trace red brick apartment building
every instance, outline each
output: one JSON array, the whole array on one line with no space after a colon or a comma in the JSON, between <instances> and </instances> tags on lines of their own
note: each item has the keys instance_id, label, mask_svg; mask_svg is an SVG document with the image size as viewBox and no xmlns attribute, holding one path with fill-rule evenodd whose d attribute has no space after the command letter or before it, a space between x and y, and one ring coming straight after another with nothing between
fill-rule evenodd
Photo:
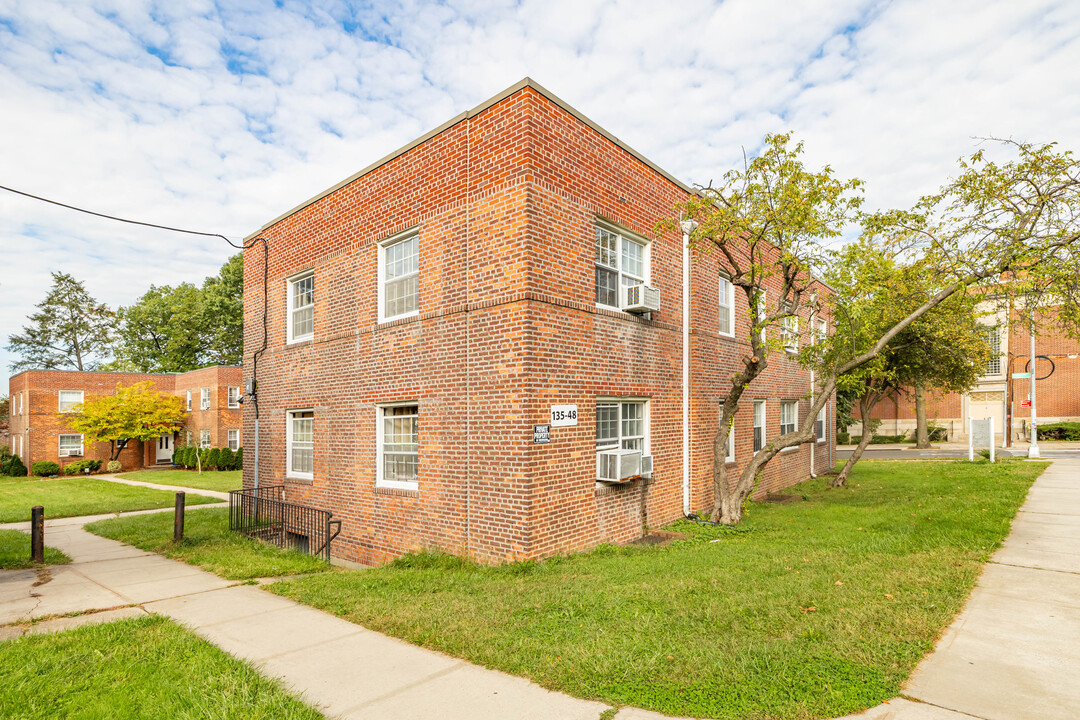
<instances>
[{"instance_id":1,"label":"red brick apartment building","mask_svg":"<svg viewBox=\"0 0 1080 720\"><path fill-rule=\"evenodd\" d=\"M126 471L170 462L176 444L200 444L206 447L240 447L242 416L240 408L242 370L238 367L215 366L178 374L153 374L34 370L21 372L10 379L11 448L29 469L33 462L48 460L64 464L84 459L109 460L110 443L93 443L68 428L63 416L71 407L97 396L114 394L118 385L125 386L151 381L157 391L184 397L188 414L183 428L154 442L129 442L118 458Z\"/></svg>"},{"instance_id":2,"label":"red brick apartment building","mask_svg":"<svg viewBox=\"0 0 1080 720\"><path fill-rule=\"evenodd\" d=\"M745 299L724 280L714 256L692 260L678 232L655 237L652 228L692 191L528 78L265 225L257 235L268 241L268 347L258 360L257 392L261 447L256 470L254 403L244 404L245 486L285 485L288 500L327 509L344 524L333 554L364 563L382 563L408 551L435 548L488 562L538 558L636 539L642 532L711 506L712 441L718 425L720 392L744 352L749 319ZM751 388L736 422L731 467L736 470L752 455L754 445L802 422L812 384L808 373L781 351ZM829 467L834 445L831 402L819 425L820 441L785 452L768 466L758 494L778 490ZM245 351L248 358L262 347L264 251L257 242L245 252ZM642 284L659 292L659 309L644 312L657 298L626 296L651 293Z\"/></svg>"},{"instance_id":3,"label":"red brick apartment building","mask_svg":"<svg viewBox=\"0 0 1080 720\"><path fill-rule=\"evenodd\" d=\"M1012 374L1025 372L1029 366L1031 337L1028 328L1013 311L1007 323L1005 311L992 312L990 307L983 307L989 314L981 320L986 326L994 353L976 385L967 393L927 393L927 416L930 423L947 429L949 441L967 442L969 420L993 418L997 445L1004 445L1003 428L1011 426L1010 440L1028 439L1030 408L1023 405L1030 400L1030 379L1012 379ZM1064 335L1055 321L1053 308L1037 313L1036 353L1050 360L1040 359L1036 365L1041 378L1052 370L1050 376L1036 382L1036 407L1039 426L1062 421L1080 421L1080 342ZM909 391L881 399L872 416L883 421L876 432L888 435L912 434L916 426L914 396ZM861 422L850 427L853 434L862 434Z\"/></svg>"}]
</instances>

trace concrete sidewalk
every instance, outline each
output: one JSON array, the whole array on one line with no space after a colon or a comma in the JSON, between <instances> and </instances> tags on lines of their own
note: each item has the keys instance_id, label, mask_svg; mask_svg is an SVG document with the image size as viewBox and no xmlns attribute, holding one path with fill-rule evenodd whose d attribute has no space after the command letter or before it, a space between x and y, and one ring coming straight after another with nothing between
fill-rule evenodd
<instances>
[{"instance_id":1,"label":"concrete sidewalk","mask_svg":"<svg viewBox=\"0 0 1080 720\"><path fill-rule=\"evenodd\" d=\"M87 533L81 526L87 517L47 521L46 543L72 556L73 564L44 570L0 571L0 624L87 609L124 608L124 613L155 612L176 620L238 658L247 659L332 717L383 719L433 717L456 719L502 718L596 720L609 706L545 690L525 680L411 645L251 586L226 581L202 570ZM1058 460L1036 481L1003 547L993 556L963 612L941 638L936 650L917 667L902 697L853 717L849 720L1070 720L1080 716L1080 460ZM616 720L655 720L665 716L633 708L622 708Z\"/></svg>"},{"instance_id":2,"label":"concrete sidewalk","mask_svg":"<svg viewBox=\"0 0 1080 720\"><path fill-rule=\"evenodd\" d=\"M170 485L165 485L141 481L127 479L108 474L95 475L94 478L116 483L162 490L174 492L179 491L183 491L189 494L199 494L227 501L229 497L227 492L223 492L210 490Z\"/></svg>"},{"instance_id":3,"label":"concrete sidewalk","mask_svg":"<svg viewBox=\"0 0 1080 720\"><path fill-rule=\"evenodd\" d=\"M88 518L70 518L46 522L46 544L68 553L73 563L40 570L0 571L0 625L78 611L124 608L124 613L105 612L84 616L79 622L105 621L133 613L150 612L171 617L236 657L253 662L265 674L283 679L285 685L330 717L381 720L429 717L448 719L517 718L532 720L596 720L609 706L545 690L527 680L488 669L388 637L323 612L250 586L228 581L200 569L88 533L81 526ZM12 626L0 639L22 633L24 629ZM3 526L28 531L28 522ZM57 630L74 624L66 617Z\"/></svg>"},{"instance_id":4,"label":"concrete sidewalk","mask_svg":"<svg viewBox=\"0 0 1080 720\"><path fill-rule=\"evenodd\" d=\"M1080 460L1059 459L1036 481L1013 523L1011 534L988 563L965 608L937 644L935 651L921 662L905 687L903 698L850 718L863 720L1073 720L1080 717Z\"/></svg>"}]
</instances>

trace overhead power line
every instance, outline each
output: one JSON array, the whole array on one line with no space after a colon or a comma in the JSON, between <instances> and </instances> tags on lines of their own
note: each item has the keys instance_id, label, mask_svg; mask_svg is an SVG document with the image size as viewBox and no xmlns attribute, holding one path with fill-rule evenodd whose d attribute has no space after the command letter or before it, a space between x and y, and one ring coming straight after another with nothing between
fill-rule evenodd
<instances>
[{"instance_id":1,"label":"overhead power line","mask_svg":"<svg viewBox=\"0 0 1080 720\"><path fill-rule=\"evenodd\" d=\"M221 238L234 247L240 249L246 249L247 245L238 244L222 234L197 231L120 217L94 211L54 200L5 186L0 185L0 189L19 195L47 203L93 216L125 223L147 227L200 236Z\"/></svg>"}]
</instances>

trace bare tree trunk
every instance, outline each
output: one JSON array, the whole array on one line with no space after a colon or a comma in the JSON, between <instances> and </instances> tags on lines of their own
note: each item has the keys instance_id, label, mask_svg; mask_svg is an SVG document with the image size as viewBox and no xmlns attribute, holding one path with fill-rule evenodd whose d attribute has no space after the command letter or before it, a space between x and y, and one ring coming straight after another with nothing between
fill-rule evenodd
<instances>
[{"instance_id":1,"label":"bare tree trunk","mask_svg":"<svg viewBox=\"0 0 1080 720\"><path fill-rule=\"evenodd\" d=\"M829 486L834 487L840 487L845 486L851 470L861 457L864 451L874 437L878 423L869 416L884 393L874 390L870 390L859 400L860 412L862 423L862 435L858 444L852 454L845 463L838 475L829 481Z\"/></svg>"},{"instance_id":2,"label":"bare tree trunk","mask_svg":"<svg viewBox=\"0 0 1080 720\"><path fill-rule=\"evenodd\" d=\"M916 415L916 447L920 449L928 449L931 447L929 437L926 408L925 388L921 384L917 384L914 388Z\"/></svg>"}]
</instances>

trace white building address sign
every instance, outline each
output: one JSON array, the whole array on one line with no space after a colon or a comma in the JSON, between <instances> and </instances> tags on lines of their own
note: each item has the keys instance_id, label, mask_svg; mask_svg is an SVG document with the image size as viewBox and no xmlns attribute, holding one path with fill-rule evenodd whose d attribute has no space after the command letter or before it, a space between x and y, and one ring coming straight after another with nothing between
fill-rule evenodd
<instances>
[{"instance_id":1,"label":"white building address sign","mask_svg":"<svg viewBox=\"0 0 1080 720\"><path fill-rule=\"evenodd\" d=\"M561 427L576 426L578 422L578 410L577 405L558 405L551 407L550 418L550 423L552 427Z\"/></svg>"}]
</instances>

